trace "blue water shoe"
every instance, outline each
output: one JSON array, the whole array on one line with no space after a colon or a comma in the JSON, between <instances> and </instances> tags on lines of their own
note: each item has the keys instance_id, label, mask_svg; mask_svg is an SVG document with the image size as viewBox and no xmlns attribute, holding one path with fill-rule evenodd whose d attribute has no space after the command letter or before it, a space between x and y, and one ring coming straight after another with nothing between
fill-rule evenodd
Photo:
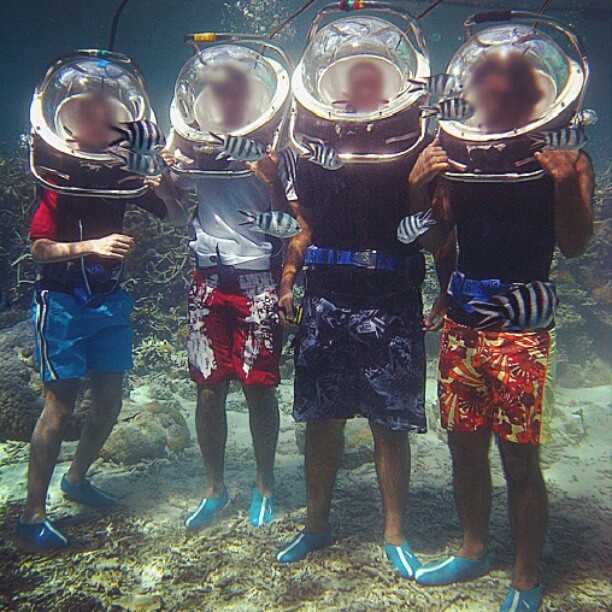
<instances>
[{"instance_id":1,"label":"blue water shoe","mask_svg":"<svg viewBox=\"0 0 612 612\"><path fill-rule=\"evenodd\" d=\"M70 500L81 504L96 508L111 508L117 506L119 502L116 498L111 495L106 493L93 485L89 480L84 479L77 484L71 484L65 474L61 481L60 487L65 497Z\"/></svg>"},{"instance_id":2,"label":"blue water shoe","mask_svg":"<svg viewBox=\"0 0 612 612\"><path fill-rule=\"evenodd\" d=\"M491 565L491 560L488 552L480 559L475 560L462 557L452 556L443 561L430 563L422 567L415 572L415 578L417 583L428 586L436 586L472 580L482 576L489 572Z\"/></svg>"},{"instance_id":3,"label":"blue water shoe","mask_svg":"<svg viewBox=\"0 0 612 612\"><path fill-rule=\"evenodd\" d=\"M219 497L212 497L204 498L198 507L185 521L186 528L191 531L196 531L212 523L229 504L230 500L227 490L225 488Z\"/></svg>"},{"instance_id":4,"label":"blue water shoe","mask_svg":"<svg viewBox=\"0 0 612 612\"><path fill-rule=\"evenodd\" d=\"M252 526L257 527L268 525L273 521L274 515L274 498L270 496L263 496L255 486L252 492L251 502L249 512L249 520Z\"/></svg>"},{"instance_id":5,"label":"blue water shoe","mask_svg":"<svg viewBox=\"0 0 612 612\"><path fill-rule=\"evenodd\" d=\"M326 548L331 545L333 541L331 531L330 530L320 533L309 532L303 531L297 536L277 554L277 561L283 564L295 563L306 558L309 553Z\"/></svg>"},{"instance_id":6,"label":"blue water shoe","mask_svg":"<svg viewBox=\"0 0 612 612\"><path fill-rule=\"evenodd\" d=\"M17 538L25 548L32 552L50 552L66 548L68 547L68 541L66 537L46 519L44 521L35 523L25 523L19 518L16 527Z\"/></svg>"},{"instance_id":7,"label":"blue water shoe","mask_svg":"<svg viewBox=\"0 0 612 612\"><path fill-rule=\"evenodd\" d=\"M405 542L399 546L389 544L385 544L384 548L387 558L399 573L401 577L410 579L415 577L415 573L422 565L418 560L412 551L408 542Z\"/></svg>"},{"instance_id":8,"label":"blue water shoe","mask_svg":"<svg viewBox=\"0 0 612 612\"><path fill-rule=\"evenodd\" d=\"M535 612L539 609L542 601L543 593L541 585L539 585L529 590L521 591L511 587L500 607L500 612L518 612L522 611Z\"/></svg>"}]
</instances>

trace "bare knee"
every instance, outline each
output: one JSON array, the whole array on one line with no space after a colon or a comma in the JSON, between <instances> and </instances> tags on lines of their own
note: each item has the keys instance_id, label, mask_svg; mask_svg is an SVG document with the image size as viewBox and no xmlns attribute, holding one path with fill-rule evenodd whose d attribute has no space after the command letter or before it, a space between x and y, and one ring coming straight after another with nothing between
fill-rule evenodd
<instances>
[{"instance_id":1,"label":"bare knee","mask_svg":"<svg viewBox=\"0 0 612 612\"><path fill-rule=\"evenodd\" d=\"M202 415L213 416L223 414L225 410L225 402L228 386L228 382L223 382L218 384L206 385L198 385L198 397L197 408L198 414Z\"/></svg>"},{"instance_id":2,"label":"bare knee","mask_svg":"<svg viewBox=\"0 0 612 612\"><path fill-rule=\"evenodd\" d=\"M62 381L60 382L46 384L44 388L44 406L39 420L39 424L45 427L56 429L61 429L72 414L74 407L79 387L78 381Z\"/></svg>"},{"instance_id":3,"label":"bare knee","mask_svg":"<svg viewBox=\"0 0 612 612\"><path fill-rule=\"evenodd\" d=\"M123 382L124 378L123 374L109 373L99 373L92 375L91 381L91 387L93 403L94 417L111 418L116 420L121 410L123 394Z\"/></svg>"},{"instance_id":4,"label":"bare knee","mask_svg":"<svg viewBox=\"0 0 612 612\"><path fill-rule=\"evenodd\" d=\"M253 414L261 411L268 411L276 406L276 392L274 387L261 385L244 385L243 390L249 409Z\"/></svg>"},{"instance_id":5,"label":"bare knee","mask_svg":"<svg viewBox=\"0 0 612 612\"><path fill-rule=\"evenodd\" d=\"M490 443L490 432L486 430L474 432L448 432L448 443L451 454L452 461L455 468L460 467L477 469L483 467L488 466L488 459Z\"/></svg>"},{"instance_id":6,"label":"bare knee","mask_svg":"<svg viewBox=\"0 0 612 612\"><path fill-rule=\"evenodd\" d=\"M408 434L404 431L396 431L382 425L376 423L370 422L370 427L375 445L381 445L386 448L395 447L401 447L408 443Z\"/></svg>"},{"instance_id":7,"label":"bare knee","mask_svg":"<svg viewBox=\"0 0 612 612\"><path fill-rule=\"evenodd\" d=\"M542 476L539 463L539 447L532 445L523 445L509 442L499 441L499 445L505 476L509 486L523 488L532 484L536 484L542 482Z\"/></svg>"},{"instance_id":8,"label":"bare knee","mask_svg":"<svg viewBox=\"0 0 612 612\"><path fill-rule=\"evenodd\" d=\"M323 436L328 437L338 437L342 436L345 428L346 422L344 419L326 419L318 421L312 421L307 423L306 431L307 437L313 436L318 438Z\"/></svg>"}]
</instances>

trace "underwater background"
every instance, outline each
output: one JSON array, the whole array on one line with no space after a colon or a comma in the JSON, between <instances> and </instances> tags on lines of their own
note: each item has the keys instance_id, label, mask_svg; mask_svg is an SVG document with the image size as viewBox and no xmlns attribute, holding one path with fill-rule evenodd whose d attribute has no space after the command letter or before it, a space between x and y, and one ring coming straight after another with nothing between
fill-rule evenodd
<instances>
[{"instance_id":1,"label":"underwater background","mask_svg":"<svg viewBox=\"0 0 612 612\"><path fill-rule=\"evenodd\" d=\"M129 263L128 287L135 299L135 367L126 386L124 412L92 472L97 482L120 495L126 508L113 516L98 515L63 500L56 485L75 449L75 442L65 442L49 493L50 516L76 544L66 554L48 557L20 553L11 535L24 498L29 436L41 408L40 385L32 363L33 338L27 318L35 270L30 257L27 233L35 189L28 175L24 143L32 94L46 67L54 59L76 48L107 47L111 20L120 0L5 0L0 5L2 108L0 115L0 610L217 610L325 610L332 609L493 610L505 592L512 550L505 508L505 487L496 449L492 449L495 494L491 534L495 565L491 574L477 583L427 590L393 576L382 561L380 504L376 485L369 428L365 421L354 421L347 427L345 460L338 481L332 519L339 543L309 562L286 568L273 563L274 550L300 527L304 518L303 432L292 420L292 355L288 342L282 359L282 382L278 392L282 415L276 475L280 519L265 531L248 528L245 515L254 467L246 407L238 387L228 397L227 480L234 503L228 519L189 539L182 528L182 516L200 500L203 484L202 464L193 426L195 390L186 373L185 296L190 267L184 231L167 227L136 210L128 214L126 232L136 236L137 247ZM592 71L585 106L596 110L600 120L589 132L588 150L597 170L595 235L586 254L575 260L556 258L553 273L561 300L558 316L558 376L550 442L542 448L542 462L551 500L549 537L544 559L545 610L607 610L612 608L611 479L612 323L612 0L552 0L546 14L562 19L584 38ZM117 33L116 50L131 56L142 69L160 123L167 130L170 101L177 72L192 52L182 43L185 32L216 30L265 33L303 4L303 0L131 0L125 8ZM444 433L438 425L436 398L437 334L428 336L428 434L411 438L413 453L411 499L406 525L416 551L425 562L455 550L461 536L450 487L451 468ZM477 10L495 8L540 9L542 0L487 1L447 0L422 21L435 72L440 72L463 40L463 20ZM317 9L329 3L319 0L278 38L296 60L303 49L306 31ZM76 440L89 404L86 387L68 432L68 440ZM429 273L424 290L428 305L437 291L434 273ZM430 2L395 2L416 15Z\"/></svg>"}]
</instances>

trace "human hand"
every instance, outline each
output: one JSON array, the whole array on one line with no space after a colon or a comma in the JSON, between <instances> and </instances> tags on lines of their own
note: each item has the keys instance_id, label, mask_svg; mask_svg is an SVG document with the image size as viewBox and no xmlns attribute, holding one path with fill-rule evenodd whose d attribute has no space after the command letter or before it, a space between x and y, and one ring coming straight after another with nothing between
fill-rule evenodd
<instances>
[{"instance_id":1,"label":"human hand","mask_svg":"<svg viewBox=\"0 0 612 612\"><path fill-rule=\"evenodd\" d=\"M90 253L104 258L117 259L123 259L133 250L135 243L134 238L130 236L115 233L104 237L90 241Z\"/></svg>"},{"instance_id":2,"label":"human hand","mask_svg":"<svg viewBox=\"0 0 612 612\"><path fill-rule=\"evenodd\" d=\"M429 313L423 318L423 331L428 332L438 331L442 327L443 321L449 306L450 301L447 293L441 293L434 303Z\"/></svg>"},{"instance_id":3,"label":"human hand","mask_svg":"<svg viewBox=\"0 0 612 612\"><path fill-rule=\"evenodd\" d=\"M409 184L414 187L421 188L426 186L440 174L450 169L448 157L444 149L440 146L437 137L433 142L424 149L418 157L409 176Z\"/></svg>"},{"instance_id":4,"label":"human hand","mask_svg":"<svg viewBox=\"0 0 612 612\"><path fill-rule=\"evenodd\" d=\"M255 162L249 162L246 164L250 171L254 173L257 178L266 185L269 186L273 185L278 179L277 167L278 165L278 153L272 152L261 159Z\"/></svg>"},{"instance_id":5,"label":"human hand","mask_svg":"<svg viewBox=\"0 0 612 612\"><path fill-rule=\"evenodd\" d=\"M560 182L577 179L578 175L578 171L576 166L580 153L579 151L561 150L548 149L539 151L534 154L535 159L539 162L542 167L556 182Z\"/></svg>"},{"instance_id":6,"label":"human hand","mask_svg":"<svg viewBox=\"0 0 612 612\"><path fill-rule=\"evenodd\" d=\"M164 169L161 174L153 176L149 176L144 179L144 184L153 189L156 195L163 200L167 200L176 197L173 181L168 171Z\"/></svg>"}]
</instances>

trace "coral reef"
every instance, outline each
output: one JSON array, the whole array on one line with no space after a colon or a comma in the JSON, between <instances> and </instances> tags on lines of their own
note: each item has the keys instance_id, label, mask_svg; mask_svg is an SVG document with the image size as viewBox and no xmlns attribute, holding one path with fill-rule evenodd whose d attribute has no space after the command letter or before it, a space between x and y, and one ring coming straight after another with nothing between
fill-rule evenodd
<instances>
[{"instance_id":1,"label":"coral reef","mask_svg":"<svg viewBox=\"0 0 612 612\"><path fill-rule=\"evenodd\" d=\"M34 427L42 409L42 400L40 394L40 383L38 375L34 368L33 355L34 340L30 321L25 321L0 331L0 354L2 366L2 374L0 378L0 441L8 440L29 441ZM68 424L65 436L69 440L77 439L85 417L86 409L80 402Z\"/></svg>"},{"instance_id":2,"label":"coral reef","mask_svg":"<svg viewBox=\"0 0 612 612\"><path fill-rule=\"evenodd\" d=\"M100 456L104 460L125 465L135 465L145 460L156 459L185 450L191 443L191 436L186 421L178 408L166 402L162 405L158 402L151 402L144 405L139 405L128 402L124 407L118 422L102 450Z\"/></svg>"}]
</instances>

